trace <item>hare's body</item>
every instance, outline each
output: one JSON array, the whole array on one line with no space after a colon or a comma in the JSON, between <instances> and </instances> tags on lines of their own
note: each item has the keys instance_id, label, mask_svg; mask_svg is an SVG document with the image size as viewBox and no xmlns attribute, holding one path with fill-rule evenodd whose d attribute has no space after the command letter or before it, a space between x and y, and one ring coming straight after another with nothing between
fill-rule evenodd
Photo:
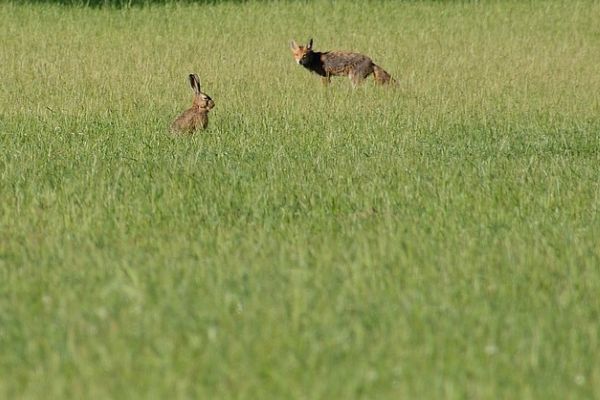
<instances>
[{"instance_id":1,"label":"hare's body","mask_svg":"<svg viewBox=\"0 0 600 400\"><path fill-rule=\"evenodd\" d=\"M200 129L205 129L208 125L208 113L214 106L214 101L207 95L201 91L200 82L198 76L195 74L190 74L189 77L190 84L194 92L194 98L192 106L181 114L171 125L171 133L175 135L180 134L191 134Z\"/></svg>"},{"instance_id":2,"label":"hare's body","mask_svg":"<svg viewBox=\"0 0 600 400\"><path fill-rule=\"evenodd\" d=\"M293 56L297 63L322 77L323 83L328 84L331 76L348 76L354 86L356 86L373 73L376 84L385 84L394 83L395 81L385 70L374 63L368 56L358 53L338 51L324 52L316 52L312 50L312 38L306 46L299 45L293 40L290 44Z\"/></svg>"},{"instance_id":3,"label":"hare's body","mask_svg":"<svg viewBox=\"0 0 600 400\"><path fill-rule=\"evenodd\" d=\"M199 110L193 109L189 109L185 111L172 123L171 128L172 133L186 133L190 134L194 132L198 129L205 129L208 125L208 111L210 110L205 109Z\"/></svg>"}]
</instances>

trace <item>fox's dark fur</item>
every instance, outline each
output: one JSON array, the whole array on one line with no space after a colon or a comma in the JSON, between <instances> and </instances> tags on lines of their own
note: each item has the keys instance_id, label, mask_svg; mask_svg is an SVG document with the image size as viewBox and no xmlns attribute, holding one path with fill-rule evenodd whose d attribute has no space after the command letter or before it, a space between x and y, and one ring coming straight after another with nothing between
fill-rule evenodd
<instances>
[{"instance_id":1,"label":"fox's dark fur","mask_svg":"<svg viewBox=\"0 0 600 400\"><path fill-rule=\"evenodd\" d=\"M358 53L337 51L323 52L317 52L312 49L313 40L311 38L306 46L298 45L295 41L291 41L290 45L294 58L299 64L322 77L323 83L328 84L331 76L348 76L354 87L370 75L373 74L376 83L381 84L386 84L395 83L395 80L385 70L374 63L368 56Z\"/></svg>"}]
</instances>

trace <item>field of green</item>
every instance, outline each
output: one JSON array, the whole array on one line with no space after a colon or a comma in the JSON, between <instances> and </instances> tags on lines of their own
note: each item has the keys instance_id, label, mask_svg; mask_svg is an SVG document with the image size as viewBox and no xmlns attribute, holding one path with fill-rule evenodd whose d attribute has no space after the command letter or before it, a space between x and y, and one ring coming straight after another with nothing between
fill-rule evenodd
<instances>
[{"instance_id":1,"label":"field of green","mask_svg":"<svg viewBox=\"0 0 600 400\"><path fill-rule=\"evenodd\" d=\"M64 6L44 2L0 3L0 399L600 399L600 3L592 1L486 1L480 2L300 1L105 7ZM371 79L354 91L347 78L335 78L328 88L292 60L289 39L305 42L312 36L316 50L353 50L367 54L399 80L396 88L377 87ZM206 92L215 100L207 132L175 140L166 134L170 122L191 103L188 73L198 72Z\"/></svg>"}]
</instances>

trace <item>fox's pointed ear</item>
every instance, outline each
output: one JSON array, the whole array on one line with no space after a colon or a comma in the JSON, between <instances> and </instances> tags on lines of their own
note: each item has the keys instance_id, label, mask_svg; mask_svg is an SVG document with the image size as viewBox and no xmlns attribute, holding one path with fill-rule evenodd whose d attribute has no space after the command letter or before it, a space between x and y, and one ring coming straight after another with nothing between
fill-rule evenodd
<instances>
[{"instance_id":1,"label":"fox's pointed ear","mask_svg":"<svg viewBox=\"0 0 600 400\"><path fill-rule=\"evenodd\" d=\"M311 50L313 45L313 39L311 38L308 43L307 48L309 50Z\"/></svg>"},{"instance_id":2,"label":"fox's pointed ear","mask_svg":"<svg viewBox=\"0 0 600 400\"><path fill-rule=\"evenodd\" d=\"M290 48L293 50L297 50L298 48L298 47L297 43L293 40L291 40L290 43Z\"/></svg>"}]
</instances>

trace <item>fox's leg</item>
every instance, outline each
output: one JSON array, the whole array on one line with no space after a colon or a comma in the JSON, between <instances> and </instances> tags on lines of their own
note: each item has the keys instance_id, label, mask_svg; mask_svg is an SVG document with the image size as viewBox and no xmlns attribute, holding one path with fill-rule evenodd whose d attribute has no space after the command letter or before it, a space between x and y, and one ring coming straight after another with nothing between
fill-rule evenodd
<instances>
[{"instance_id":1,"label":"fox's leg","mask_svg":"<svg viewBox=\"0 0 600 400\"><path fill-rule=\"evenodd\" d=\"M374 76L374 65L372 61L370 59L369 61L363 64L361 69L362 79L366 79L369 76L373 74Z\"/></svg>"},{"instance_id":2,"label":"fox's leg","mask_svg":"<svg viewBox=\"0 0 600 400\"><path fill-rule=\"evenodd\" d=\"M358 86L361 82L374 72L374 64L370 59L366 58L365 60L360 63L353 66L349 72L349 77L354 87Z\"/></svg>"},{"instance_id":3,"label":"fox's leg","mask_svg":"<svg viewBox=\"0 0 600 400\"><path fill-rule=\"evenodd\" d=\"M352 87L356 87L362 83L369 74L365 74L364 71L358 70L353 69L348 72L348 78L350 78L350 82L352 82Z\"/></svg>"},{"instance_id":4,"label":"fox's leg","mask_svg":"<svg viewBox=\"0 0 600 400\"><path fill-rule=\"evenodd\" d=\"M348 74L348 76L352 84L353 88L355 88L361 83L364 78L359 72L355 70L351 70Z\"/></svg>"}]
</instances>

